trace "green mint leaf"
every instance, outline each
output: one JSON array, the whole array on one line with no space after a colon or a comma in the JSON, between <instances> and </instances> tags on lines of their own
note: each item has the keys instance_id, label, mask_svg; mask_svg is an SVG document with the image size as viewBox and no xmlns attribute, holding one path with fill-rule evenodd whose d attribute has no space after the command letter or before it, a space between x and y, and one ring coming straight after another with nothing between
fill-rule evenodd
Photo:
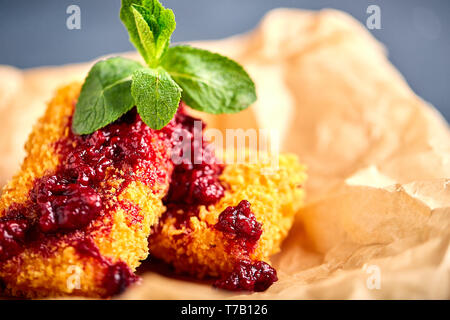
<instances>
[{"instance_id":1,"label":"green mint leaf","mask_svg":"<svg viewBox=\"0 0 450 320\"><path fill-rule=\"evenodd\" d=\"M130 41L144 58L146 62L147 61L146 57L147 55L146 51L143 46L136 26L135 17L131 8L134 3L138 5L142 4L142 0L122 0L122 4L120 12L120 18L128 31Z\"/></svg>"},{"instance_id":2,"label":"green mint leaf","mask_svg":"<svg viewBox=\"0 0 450 320\"><path fill-rule=\"evenodd\" d=\"M135 22L136 27L142 48L143 48L143 52L140 52L146 63L150 65L154 59L156 50L155 42L153 33L149 27L145 17L145 16L140 12L144 10L137 7L132 6L132 11L134 16Z\"/></svg>"},{"instance_id":3,"label":"green mint leaf","mask_svg":"<svg viewBox=\"0 0 450 320\"><path fill-rule=\"evenodd\" d=\"M145 123L150 127L157 130L162 129L173 117L177 110L181 96L181 89L177 84L164 69L160 68L154 69L147 68L138 70L133 73L132 80L131 93L135 100L138 112Z\"/></svg>"},{"instance_id":4,"label":"green mint leaf","mask_svg":"<svg viewBox=\"0 0 450 320\"><path fill-rule=\"evenodd\" d=\"M115 57L97 62L91 69L84 83L73 115L72 128L73 132L77 134L89 134L103 127L116 120L122 115L134 106L134 100L131 94L131 76L136 70L144 68L138 62L119 57Z\"/></svg>"},{"instance_id":5,"label":"green mint leaf","mask_svg":"<svg viewBox=\"0 0 450 320\"><path fill-rule=\"evenodd\" d=\"M236 113L246 108L256 100L256 95L254 83L242 67L236 62L218 54L212 53L208 51L187 46L176 46L168 49L162 61L162 65L183 90L182 99L192 108L205 112L214 114L229 113Z\"/></svg>"},{"instance_id":6,"label":"green mint leaf","mask_svg":"<svg viewBox=\"0 0 450 320\"><path fill-rule=\"evenodd\" d=\"M171 36L176 27L175 18L172 10L164 8L158 0L122 0L122 6L120 16L124 24L127 28L129 32L130 40L136 47L141 54L148 65L152 67L158 66L160 58L164 55L169 45Z\"/></svg>"}]
</instances>

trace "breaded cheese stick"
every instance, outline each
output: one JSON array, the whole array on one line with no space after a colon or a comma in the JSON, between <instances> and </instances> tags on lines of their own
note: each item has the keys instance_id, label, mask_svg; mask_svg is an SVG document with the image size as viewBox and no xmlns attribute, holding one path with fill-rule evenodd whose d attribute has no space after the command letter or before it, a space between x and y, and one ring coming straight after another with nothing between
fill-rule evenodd
<instances>
[{"instance_id":1,"label":"breaded cheese stick","mask_svg":"<svg viewBox=\"0 0 450 320\"><path fill-rule=\"evenodd\" d=\"M89 135L77 136L71 133L71 119L80 90L80 84L72 84L59 90L49 105L44 115L35 126L25 147L27 154L20 170L4 188L0 201L0 281L7 295L30 298L69 295L78 295L94 297L106 297L118 293L137 279L133 271L148 254L148 237L151 226L155 224L163 211L162 197L167 193L172 167L166 140L162 133L152 130L145 125L135 111L131 111L112 124Z\"/></svg>"},{"instance_id":2,"label":"breaded cheese stick","mask_svg":"<svg viewBox=\"0 0 450 320\"><path fill-rule=\"evenodd\" d=\"M235 164L228 164L219 176L220 184L226 187L224 194L217 203L210 205L201 205L197 208L166 201L168 209L149 238L150 254L157 257L174 266L176 271L200 278L207 276L222 278L215 285L232 290L248 290L263 291L276 279L276 273L267 263L271 255L278 252L281 244L291 227L296 212L302 204L304 193L303 185L306 178L305 169L293 155L280 155L278 168L272 168L268 162Z\"/></svg>"}]
</instances>

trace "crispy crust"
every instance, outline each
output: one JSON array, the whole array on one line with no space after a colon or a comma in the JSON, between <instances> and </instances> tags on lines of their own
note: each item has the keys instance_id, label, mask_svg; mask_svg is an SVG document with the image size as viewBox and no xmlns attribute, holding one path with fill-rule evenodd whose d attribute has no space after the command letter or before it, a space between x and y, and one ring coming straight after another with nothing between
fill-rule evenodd
<instances>
[{"instance_id":1,"label":"crispy crust","mask_svg":"<svg viewBox=\"0 0 450 320\"><path fill-rule=\"evenodd\" d=\"M253 260L262 260L267 262L270 256L280 250L280 246L292 225L295 214L302 204L305 194L302 186L306 178L305 167L300 165L296 157L292 155L281 155L279 159L279 168L273 172L268 163L246 164L232 164L227 166L221 177L222 182L230 187L225 195L215 206L201 207L198 217L191 217L187 226L177 226L175 218L169 218L161 222L149 239L149 243L151 255L155 256L173 265L178 272L185 273L201 278L208 276L218 276L231 271L235 261L241 257L227 249L228 241L221 232L215 230L212 226L217 223L219 214L228 206L235 206L242 200L248 200L251 204L251 208L258 222L262 223L263 232L255 250L250 257Z\"/></svg>"},{"instance_id":2,"label":"crispy crust","mask_svg":"<svg viewBox=\"0 0 450 320\"><path fill-rule=\"evenodd\" d=\"M78 231L70 234L51 237L37 248L27 248L20 254L0 264L0 278L5 285L6 294L33 298L40 297L70 295L79 295L95 297L104 296L106 292L102 282L107 268L96 257L78 255L73 245L73 239L79 236ZM133 271L148 254L148 237L151 228L158 220L164 209L161 199L168 189L168 180L162 185L158 184L151 188L137 180L129 183L125 189L119 192L117 187L121 182L113 171L106 183L109 189L108 205L114 207L107 215L101 216L92 222L84 232L97 246L101 255L112 263L119 261L125 262ZM80 84L73 84L60 89L49 105L44 116L36 124L25 147L27 155L20 170L4 188L0 201L0 217L4 214L6 209L14 203L19 204L26 202L35 179L55 170L60 160L54 148L54 143L69 134L68 118L73 112L74 104L80 92ZM132 215L124 203L140 207L137 217ZM78 281L79 285L69 285Z\"/></svg>"}]
</instances>

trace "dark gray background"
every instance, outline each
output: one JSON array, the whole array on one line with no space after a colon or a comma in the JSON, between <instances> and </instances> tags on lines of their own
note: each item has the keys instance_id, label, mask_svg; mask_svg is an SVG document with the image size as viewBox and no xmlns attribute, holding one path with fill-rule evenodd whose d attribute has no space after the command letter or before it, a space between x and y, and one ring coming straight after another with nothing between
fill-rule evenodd
<instances>
[{"instance_id":1,"label":"dark gray background","mask_svg":"<svg viewBox=\"0 0 450 320\"><path fill-rule=\"evenodd\" d=\"M334 8L346 11L364 23L368 16L366 10L369 4L380 5L382 30L371 30L372 34L387 46L390 59L402 73L415 92L434 105L450 120L450 103L449 99L450 83L450 0L444 0L297 0L162 0L164 5L173 9L176 15L177 27L173 37L174 41L221 38L252 29L269 9L280 7L289 7L313 9ZM23 68L85 61L107 53L132 50L127 34L118 17L121 0L0 0L0 64L8 64ZM73 3L81 7L81 30L67 30L66 25L66 8Z\"/></svg>"}]
</instances>

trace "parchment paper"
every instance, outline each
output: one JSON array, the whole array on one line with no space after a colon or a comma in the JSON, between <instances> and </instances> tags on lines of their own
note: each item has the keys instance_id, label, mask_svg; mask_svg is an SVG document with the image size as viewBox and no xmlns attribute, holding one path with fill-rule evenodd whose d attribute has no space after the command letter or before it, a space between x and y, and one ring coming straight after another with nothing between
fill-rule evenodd
<instances>
[{"instance_id":1,"label":"parchment paper","mask_svg":"<svg viewBox=\"0 0 450 320\"><path fill-rule=\"evenodd\" d=\"M448 125L434 108L415 95L402 77L387 60L386 51L359 23L344 13L332 10L314 12L295 10L279 9L269 13L255 30L247 34L219 41L203 42L194 44L227 55L243 64L256 82L258 102L242 114L216 117L206 116L209 126L219 128L265 128L279 130L282 150L296 153L308 167L307 201L283 246L282 252L272 259L281 279L265 292L248 295L223 292L211 288L210 284L182 279L153 271L143 272L143 283L126 291L120 298L135 299L205 299L224 298L289 299L357 299L368 298L407 299L450 298L450 133ZM21 71L10 67L0 67L0 153L0 183L4 184L18 167L23 156L23 145L32 125L45 108L45 104L59 85L84 78L92 63Z\"/></svg>"}]
</instances>

